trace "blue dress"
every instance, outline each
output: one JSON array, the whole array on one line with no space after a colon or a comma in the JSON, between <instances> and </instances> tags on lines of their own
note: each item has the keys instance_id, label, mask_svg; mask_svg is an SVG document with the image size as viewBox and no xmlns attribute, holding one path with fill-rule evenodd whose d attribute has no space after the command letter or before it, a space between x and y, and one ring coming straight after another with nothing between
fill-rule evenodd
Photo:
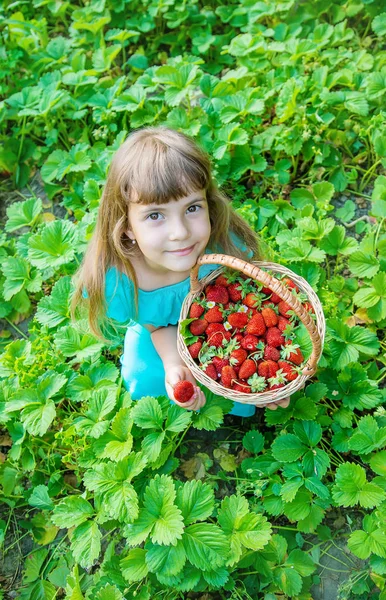
<instances>
[{"instance_id":1,"label":"blue dress","mask_svg":"<svg viewBox=\"0 0 386 600\"><path fill-rule=\"evenodd\" d=\"M106 273L105 292L107 307L107 316L121 323L129 323L125 334L123 354L120 358L122 376L125 388L129 391L133 400L137 400L144 396L168 396L165 387L165 373L162 361L153 344L150 332L142 325L149 324L157 327L171 325L177 325L183 301L190 289L190 277L180 282L150 291L138 289L138 321L133 321L134 293L133 282L124 274L118 271L115 267L110 267ZM255 412L255 406L235 402L230 414L246 417L252 416ZM215 264L199 266L199 279L220 266ZM232 237L238 246L238 238ZM208 248L205 253L212 253Z\"/></svg>"}]
</instances>

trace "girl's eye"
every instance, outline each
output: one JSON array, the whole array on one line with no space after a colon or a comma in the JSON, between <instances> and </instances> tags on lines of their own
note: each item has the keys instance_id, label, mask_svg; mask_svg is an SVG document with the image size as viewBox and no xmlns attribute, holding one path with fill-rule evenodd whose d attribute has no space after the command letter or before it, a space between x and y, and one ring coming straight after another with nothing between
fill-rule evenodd
<instances>
[{"instance_id":1,"label":"girl's eye","mask_svg":"<svg viewBox=\"0 0 386 600\"><path fill-rule=\"evenodd\" d=\"M158 212L154 212L150 214L149 214L147 218L148 219L155 221L158 221L158 219L152 219L151 217L154 215L158 215L162 214ZM202 207L199 205L191 205L187 210L191 209L192 208L196 208L200 209ZM196 210L192 212L194 213L197 212Z\"/></svg>"}]
</instances>

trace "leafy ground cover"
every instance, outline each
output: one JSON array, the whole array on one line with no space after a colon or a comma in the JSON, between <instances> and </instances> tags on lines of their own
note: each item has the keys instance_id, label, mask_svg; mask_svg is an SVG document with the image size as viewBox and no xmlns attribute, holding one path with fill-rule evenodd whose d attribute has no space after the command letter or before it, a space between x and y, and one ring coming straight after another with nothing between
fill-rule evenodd
<instances>
[{"instance_id":1,"label":"leafy ground cover","mask_svg":"<svg viewBox=\"0 0 386 600\"><path fill-rule=\"evenodd\" d=\"M338 574L338 598L386 599L386 416L384 407L386 295L386 176L386 134L384 104L386 89L386 16L382 0L220 2L92 1L86 3L37 1L6 3L1 19L0 121L2 146L0 157L3 232L0 237L0 316L2 320L0 394L2 515L0 520L4 565L2 598L122 600L157 598L307 599L332 597L325 587ZM120 333L108 348L90 334L83 319L74 325L68 317L72 278L93 229L98 203L111 156L130 129L161 122L193 135L212 156L216 178L265 242L267 258L282 263L307 279L321 298L327 320L326 345L317 376L292 397L290 407L273 412L259 410L254 418L242 420L226 415L231 405L225 398L211 396L204 410L194 415L151 397L132 403L119 378Z\"/></svg>"}]
</instances>

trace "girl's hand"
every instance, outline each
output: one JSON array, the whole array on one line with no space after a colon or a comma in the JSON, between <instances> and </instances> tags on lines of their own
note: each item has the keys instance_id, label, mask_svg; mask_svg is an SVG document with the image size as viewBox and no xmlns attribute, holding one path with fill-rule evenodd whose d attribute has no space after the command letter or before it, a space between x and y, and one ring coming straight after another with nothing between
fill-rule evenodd
<instances>
[{"instance_id":1,"label":"girl's hand","mask_svg":"<svg viewBox=\"0 0 386 600\"><path fill-rule=\"evenodd\" d=\"M188 367L181 365L173 365L165 368L165 385L169 398L176 404L182 408L189 410L197 411L205 405L206 401L205 395L197 385L197 383ZM179 402L175 399L173 391L174 386L181 380L186 380L191 382L195 389L194 395L188 402L182 403Z\"/></svg>"},{"instance_id":2,"label":"girl's hand","mask_svg":"<svg viewBox=\"0 0 386 600\"><path fill-rule=\"evenodd\" d=\"M282 399L276 402L269 403L265 405L260 405L258 406L263 408L265 407L270 410L276 410L278 407L287 408L290 402L290 397Z\"/></svg>"}]
</instances>

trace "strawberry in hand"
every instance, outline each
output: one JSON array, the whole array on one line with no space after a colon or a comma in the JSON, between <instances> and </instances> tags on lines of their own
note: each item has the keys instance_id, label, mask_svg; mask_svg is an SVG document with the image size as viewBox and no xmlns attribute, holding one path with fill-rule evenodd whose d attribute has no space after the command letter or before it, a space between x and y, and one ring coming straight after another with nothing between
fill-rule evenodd
<instances>
[{"instance_id":1,"label":"strawberry in hand","mask_svg":"<svg viewBox=\"0 0 386 600\"><path fill-rule=\"evenodd\" d=\"M197 384L197 383L188 367L179 364L175 364L165 367L165 385L168 396L177 405L188 410L197 411L205 405L206 399L204 394ZM188 396L191 392L190 386L185 385L189 382L192 386L193 390L193 394L189 399Z\"/></svg>"}]
</instances>

